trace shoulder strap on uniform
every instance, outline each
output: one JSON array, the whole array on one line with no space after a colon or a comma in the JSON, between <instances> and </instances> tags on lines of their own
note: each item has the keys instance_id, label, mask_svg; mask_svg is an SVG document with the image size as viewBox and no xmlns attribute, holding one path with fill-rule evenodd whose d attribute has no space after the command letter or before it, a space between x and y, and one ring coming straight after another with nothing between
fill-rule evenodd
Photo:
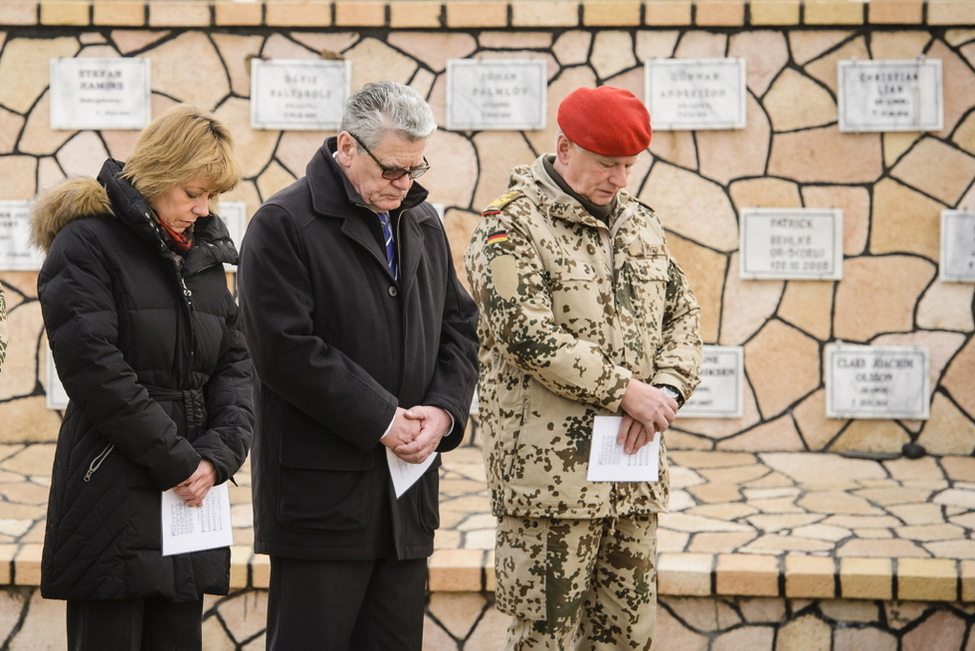
<instances>
[{"instance_id":1,"label":"shoulder strap on uniform","mask_svg":"<svg viewBox=\"0 0 975 651\"><path fill-rule=\"evenodd\" d=\"M486 216L500 213L508 204L524 194L518 190L510 190L496 199L482 211L482 215Z\"/></svg>"}]
</instances>

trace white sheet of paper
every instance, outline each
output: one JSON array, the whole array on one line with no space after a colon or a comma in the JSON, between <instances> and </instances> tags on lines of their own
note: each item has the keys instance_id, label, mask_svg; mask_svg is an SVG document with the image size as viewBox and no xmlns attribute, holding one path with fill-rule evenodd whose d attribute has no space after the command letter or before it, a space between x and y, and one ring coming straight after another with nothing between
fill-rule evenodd
<instances>
[{"instance_id":1,"label":"white sheet of paper","mask_svg":"<svg viewBox=\"0 0 975 651\"><path fill-rule=\"evenodd\" d=\"M635 454L625 454L623 446L617 444L616 440L622 417L596 416L594 422L587 480L595 482L603 481L632 482L641 481L650 482L659 480L659 455L660 436L659 432L651 442L642 448Z\"/></svg>"},{"instance_id":2,"label":"white sheet of paper","mask_svg":"<svg viewBox=\"0 0 975 651\"><path fill-rule=\"evenodd\" d=\"M233 540L229 493L226 482L211 488L200 507L188 507L171 489L162 493L162 552L164 556L229 546L233 544Z\"/></svg>"},{"instance_id":3,"label":"white sheet of paper","mask_svg":"<svg viewBox=\"0 0 975 651\"><path fill-rule=\"evenodd\" d=\"M436 452L432 453L427 459L418 464L409 463L399 458L390 448L386 448L386 452L389 469L395 492L397 498L401 497L426 471L433 462L437 454Z\"/></svg>"}]
</instances>

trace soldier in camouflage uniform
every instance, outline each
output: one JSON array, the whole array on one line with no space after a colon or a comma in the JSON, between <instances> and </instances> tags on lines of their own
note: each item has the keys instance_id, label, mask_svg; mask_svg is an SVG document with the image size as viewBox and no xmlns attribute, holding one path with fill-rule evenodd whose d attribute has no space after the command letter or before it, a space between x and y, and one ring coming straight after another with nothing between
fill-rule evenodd
<instances>
[{"instance_id":1,"label":"soldier in camouflage uniform","mask_svg":"<svg viewBox=\"0 0 975 651\"><path fill-rule=\"evenodd\" d=\"M698 383L702 356L697 303L681 270L669 253L660 221L650 207L623 191L631 165L650 143L650 116L641 102L628 91L605 87L573 91L559 107L557 152L511 171L508 191L486 209L464 258L472 292L480 308L480 412L493 513L499 518L496 545L497 607L512 616L506 647L516 649L650 649L656 616L656 514L667 507L670 477L661 440L659 482L589 482L586 475L595 415L623 416L617 442L632 454L667 428Z\"/></svg>"}]
</instances>

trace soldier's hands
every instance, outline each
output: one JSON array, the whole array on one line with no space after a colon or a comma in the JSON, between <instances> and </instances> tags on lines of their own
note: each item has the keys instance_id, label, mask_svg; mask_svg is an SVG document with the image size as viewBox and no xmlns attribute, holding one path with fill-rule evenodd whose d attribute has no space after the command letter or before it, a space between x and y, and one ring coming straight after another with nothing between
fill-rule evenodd
<instances>
[{"instance_id":1,"label":"soldier's hands","mask_svg":"<svg viewBox=\"0 0 975 651\"><path fill-rule=\"evenodd\" d=\"M632 454L651 441L657 432L664 432L671 424L677 415L678 402L661 390L637 379L630 379L623 397L622 404L624 419L617 438L618 443L623 444L625 452ZM643 432L634 429L635 423L642 426ZM636 422L628 422L627 417Z\"/></svg>"},{"instance_id":2,"label":"soldier's hands","mask_svg":"<svg viewBox=\"0 0 975 651\"><path fill-rule=\"evenodd\" d=\"M441 408L430 406L417 406L405 411L405 418L419 424L419 433L412 441L393 448L394 453L405 461L412 463L421 463L434 452L442 439L452 424L452 420L449 414Z\"/></svg>"},{"instance_id":3,"label":"soldier's hands","mask_svg":"<svg viewBox=\"0 0 975 651\"><path fill-rule=\"evenodd\" d=\"M403 445L408 444L415 440L420 434L421 424L419 421L407 417L407 410L397 407L392 426L389 432L379 441L385 446L391 448L395 453L397 447Z\"/></svg>"}]
</instances>

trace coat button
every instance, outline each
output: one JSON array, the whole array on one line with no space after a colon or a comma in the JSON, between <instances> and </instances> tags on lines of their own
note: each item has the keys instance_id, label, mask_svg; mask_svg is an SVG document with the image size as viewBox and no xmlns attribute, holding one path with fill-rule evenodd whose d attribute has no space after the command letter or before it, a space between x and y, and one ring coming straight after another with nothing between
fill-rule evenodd
<instances>
[{"instance_id":1,"label":"coat button","mask_svg":"<svg viewBox=\"0 0 975 651\"><path fill-rule=\"evenodd\" d=\"M397 296L398 292L397 288L395 286L391 286L387 289L388 293L391 297L395 297Z\"/></svg>"}]
</instances>

